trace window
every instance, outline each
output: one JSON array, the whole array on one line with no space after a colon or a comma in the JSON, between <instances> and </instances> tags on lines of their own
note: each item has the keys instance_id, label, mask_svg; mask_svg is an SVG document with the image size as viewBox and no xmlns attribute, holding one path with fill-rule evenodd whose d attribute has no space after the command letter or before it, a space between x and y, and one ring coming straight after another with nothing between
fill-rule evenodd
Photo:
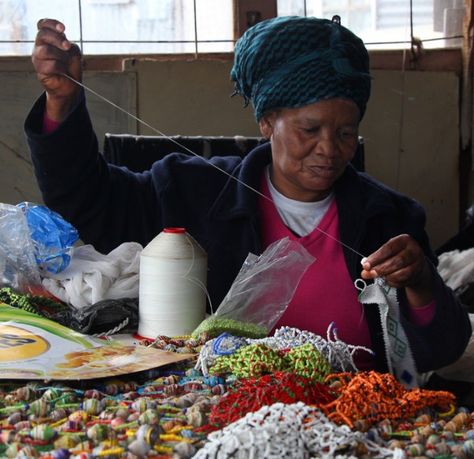
<instances>
[{"instance_id":1,"label":"window","mask_svg":"<svg viewBox=\"0 0 474 459\"><path fill-rule=\"evenodd\" d=\"M36 35L36 24L39 18L52 17L59 19L66 25L68 37L81 45L84 54L123 54L199 53L232 52L234 44L234 5L237 0L0 0L0 55L29 55ZM335 14L341 16L342 23L362 38L369 48L406 48L410 46L412 36L420 39L425 47L461 46L461 40L464 5L463 0L276 0L279 15L303 15L330 18Z\"/></svg>"},{"instance_id":2,"label":"window","mask_svg":"<svg viewBox=\"0 0 474 459\"><path fill-rule=\"evenodd\" d=\"M461 46L462 24L464 12L464 2L459 0L314 0L277 0L279 15L303 15L330 18L336 14L340 16L342 24L350 29L363 39L369 49L380 48L405 48L410 46L412 32L414 37L422 41L424 47L444 47Z\"/></svg>"},{"instance_id":3,"label":"window","mask_svg":"<svg viewBox=\"0 0 474 459\"><path fill-rule=\"evenodd\" d=\"M233 0L50 0L46 1L30 0L0 0L0 55L29 55L36 35L36 23L40 18L56 18L65 24L68 38L81 45L84 54L121 54L231 52L234 44L233 29Z\"/></svg>"}]
</instances>

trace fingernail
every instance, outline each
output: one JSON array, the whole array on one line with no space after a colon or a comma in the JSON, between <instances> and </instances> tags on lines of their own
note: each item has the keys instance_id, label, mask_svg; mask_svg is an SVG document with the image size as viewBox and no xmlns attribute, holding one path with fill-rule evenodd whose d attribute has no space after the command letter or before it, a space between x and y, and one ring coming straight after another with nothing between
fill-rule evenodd
<instances>
[{"instance_id":1,"label":"fingernail","mask_svg":"<svg viewBox=\"0 0 474 459\"><path fill-rule=\"evenodd\" d=\"M70 48L70 44L69 41L65 40L66 41L63 41L61 45L64 48L62 49L68 50Z\"/></svg>"},{"instance_id":2,"label":"fingernail","mask_svg":"<svg viewBox=\"0 0 474 459\"><path fill-rule=\"evenodd\" d=\"M360 265L364 265L367 261L367 257L364 257L362 258L360 263L362 264Z\"/></svg>"},{"instance_id":3,"label":"fingernail","mask_svg":"<svg viewBox=\"0 0 474 459\"><path fill-rule=\"evenodd\" d=\"M62 33L64 31L64 27L63 24L59 23L56 26L56 30Z\"/></svg>"}]
</instances>

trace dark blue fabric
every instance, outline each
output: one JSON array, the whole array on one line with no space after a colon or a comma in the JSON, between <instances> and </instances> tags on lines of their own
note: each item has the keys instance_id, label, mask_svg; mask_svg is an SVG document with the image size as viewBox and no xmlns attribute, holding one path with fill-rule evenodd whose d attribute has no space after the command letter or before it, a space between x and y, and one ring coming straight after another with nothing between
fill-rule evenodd
<instances>
[{"instance_id":1,"label":"dark blue fabric","mask_svg":"<svg viewBox=\"0 0 474 459\"><path fill-rule=\"evenodd\" d=\"M46 205L60 214L77 228L83 241L94 245L97 250L106 253L123 242L136 241L145 245L166 226L185 227L208 253L208 288L213 304L217 306L225 295L249 252L259 254L262 250L261 244L257 194L210 166L210 162L258 190L263 169L271 160L270 144L258 147L245 157L214 157L210 160L173 153L155 164L150 171L139 174L108 164L98 152L98 145L83 101L57 130L50 135L40 135L45 100L43 96L33 108L26 121L25 127L37 178ZM361 253L370 254L393 236L403 233L411 234L422 246L428 258L436 262L424 230L425 216L422 208L414 201L395 192L349 166L335 187L340 223L341 241ZM471 334L468 316L433 268L436 281L436 313L432 323L424 327L415 326L402 317L404 327L412 346L419 371L428 371L451 363L461 355ZM365 311L376 353L377 369L386 370L379 316L375 307L368 306ZM344 253L349 271L354 280L360 276L360 256L344 247ZM401 291L402 313L405 307Z\"/></svg>"}]
</instances>

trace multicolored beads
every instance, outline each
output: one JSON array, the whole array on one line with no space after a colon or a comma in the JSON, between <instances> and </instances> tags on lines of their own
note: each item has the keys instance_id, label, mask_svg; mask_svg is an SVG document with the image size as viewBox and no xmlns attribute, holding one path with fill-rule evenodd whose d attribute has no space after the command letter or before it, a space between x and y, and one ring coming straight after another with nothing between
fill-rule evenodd
<instances>
[{"instance_id":1,"label":"multicolored beads","mask_svg":"<svg viewBox=\"0 0 474 459\"><path fill-rule=\"evenodd\" d=\"M415 390L407 391L390 376L374 372L330 373L338 367L350 367L353 349L335 339L325 341L305 332L286 328L272 337L256 340L223 334L212 340L186 337L176 338L160 337L153 345L209 351L205 366L212 374L201 371L199 364L194 368L179 366L161 371L158 377L139 383L126 378L88 384L82 382L74 388L56 384L49 386L33 383L18 387L13 384L0 387L0 457L37 457L45 459L140 458L169 458L212 457L218 447L220 457L234 457L238 447L240 456L281 457L291 444L291 454L301 450L317 456L352 454L357 457L375 457L474 458L474 415L464 408L456 410L454 396L448 392Z\"/></svg>"}]
</instances>

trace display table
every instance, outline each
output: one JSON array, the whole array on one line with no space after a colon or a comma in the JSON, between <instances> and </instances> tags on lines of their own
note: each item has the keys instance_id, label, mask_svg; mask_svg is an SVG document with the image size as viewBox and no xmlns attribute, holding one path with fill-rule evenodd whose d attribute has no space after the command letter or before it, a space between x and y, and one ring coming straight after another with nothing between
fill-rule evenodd
<instances>
[{"instance_id":1,"label":"display table","mask_svg":"<svg viewBox=\"0 0 474 459\"><path fill-rule=\"evenodd\" d=\"M473 416L468 409L458 406L454 394L444 390L406 389L390 375L373 372L336 372L333 361L329 360L310 342L288 345L286 349L274 347L276 337L254 340L223 334L213 339L201 334L198 338L160 336L152 343L140 341L128 334L115 335L113 342L96 340L26 312L5 306L0 306L0 374L3 378L0 388L0 457L82 458L155 458L306 457L453 457L474 458L474 435ZM309 332L300 332L300 336L310 337ZM292 329L293 338L299 333Z\"/></svg>"}]
</instances>

